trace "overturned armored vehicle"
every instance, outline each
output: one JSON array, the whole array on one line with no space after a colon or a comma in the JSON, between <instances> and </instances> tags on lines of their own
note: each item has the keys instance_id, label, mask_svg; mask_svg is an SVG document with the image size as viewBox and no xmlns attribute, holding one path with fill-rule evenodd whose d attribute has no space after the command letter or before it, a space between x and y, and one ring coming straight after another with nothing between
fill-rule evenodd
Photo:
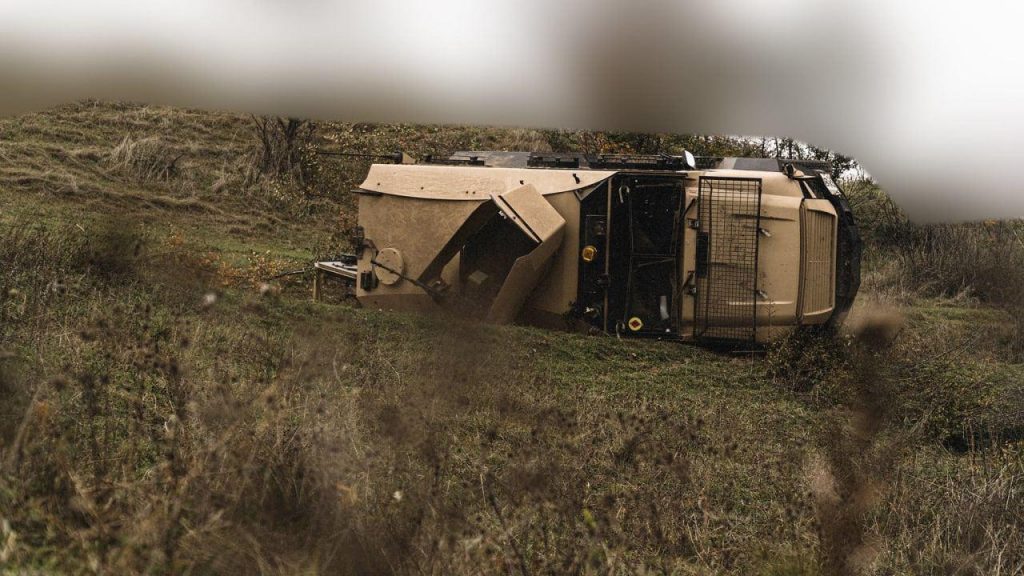
<instances>
[{"instance_id":1,"label":"overturned armored vehicle","mask_svg":"<svg viewBox=\"0 0 1024 576\"><path fill-rule=\"evenodd\" d=\"M514 322L561 328L579 326L625 336L652 337L701 342L770 342L801 326L838 325L849 309L859 286L860 238L843 194L828 175L828 164L804 161L653 155L565 155L498 152L468 152L422 163L373 164L360 188L356 260L345 267L354 281L357 299L367 307L412 311L448 308L458 314L498 323Z\"/></svg>"}]
</instances>

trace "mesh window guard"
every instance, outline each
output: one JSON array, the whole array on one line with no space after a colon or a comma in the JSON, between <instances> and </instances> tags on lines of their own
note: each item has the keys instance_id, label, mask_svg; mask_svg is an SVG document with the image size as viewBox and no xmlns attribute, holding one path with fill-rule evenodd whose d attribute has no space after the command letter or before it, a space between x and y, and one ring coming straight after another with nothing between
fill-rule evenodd
<instances>
[{"instance_id":1,"label":"mesh window guard","mask_svg":"<svg viewBox=\"0 0 1024 576\"><path fill-rule=\"evenodd\" d=\"M755 339L757 326L758 272L758 256L761 196L761 180L756 178L700 177L698 196L698 219L697 261L694 335L697 339L750 341Z\"/></svg>"}]
</instances>

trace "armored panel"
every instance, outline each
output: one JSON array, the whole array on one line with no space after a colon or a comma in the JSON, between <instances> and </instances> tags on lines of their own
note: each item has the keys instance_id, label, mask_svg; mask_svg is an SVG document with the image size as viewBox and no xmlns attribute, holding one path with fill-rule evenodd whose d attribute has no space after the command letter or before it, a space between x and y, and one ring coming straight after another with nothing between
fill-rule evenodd
<instances>
[{"instance_id":1,"label":"armored panel","mask_svg":"<svg viewBox=\"0 0 1024 576\"><path fill-rule=\"evenodd\" d=\"M751 341L755 339L757 326L758 276L758 259L762 182L759 178L701 177L698 190L697 250L694 337L701 340L718 340Z\"/></svg>"}]
</instances>

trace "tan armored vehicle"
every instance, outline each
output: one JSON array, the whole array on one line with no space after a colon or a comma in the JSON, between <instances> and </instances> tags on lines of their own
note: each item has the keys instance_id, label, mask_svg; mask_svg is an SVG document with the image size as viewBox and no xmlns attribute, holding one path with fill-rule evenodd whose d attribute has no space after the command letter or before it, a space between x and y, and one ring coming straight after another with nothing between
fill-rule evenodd
<instances>
[{"instance_id":1,"label":"tan armored vehicle","mask_svg":"<svg viewBox=\"0 0 1024 576\"><path fill-rule=\"evenodd\" d=\"M496 323L518 322L557 328L580 326L623 336L655 337L688 341L770 342L800 327L841 323L859 286L860 239L842 193L828 175L827 164L786 160L653 155L563 155L498 152L463 152L439 162L412 163L408 156L397 157L406 163L372 165L360 189L358 224L354 240L359 252L347 262L317 263L318 269L344 274L354 281L357 299L366 307L419 312L442 309Z\"/></svg>"}]
</instances>

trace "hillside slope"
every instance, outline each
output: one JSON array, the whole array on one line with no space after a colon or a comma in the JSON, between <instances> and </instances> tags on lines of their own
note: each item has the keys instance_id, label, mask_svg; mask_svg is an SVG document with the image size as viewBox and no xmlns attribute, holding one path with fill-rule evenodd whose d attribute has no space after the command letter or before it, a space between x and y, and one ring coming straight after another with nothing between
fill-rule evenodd
<instances>
[{"instance_id":1,"label":"hillside slope","mask_svg":"<svg viewBox=\"0 0 1024 576\"><path fill-rule=\"evenodd\" d=\"M0 485L0 570L81 573L446 573L1011 574L1024 570L1024 378L1018 317L965 287L958 296L906 286L905 258L873 237L866 283L847 332L833 337L803 336L761 353L718 353L689 346L464 323L456 318L407 316L356 308L350 302L312 303L306 275L269 278L345 248L339 232L353 217L349 188L366 163L299 160L303 176L258 172L260 143L250 117L124 104L87 102L0 122ZM424 152L488 146L553 149L586 139L624 145L620 136L474 128L349 125L317 124L305 145ZM880 204L875 190L859 196L866 214Z\"/></svg>"}]
</instances>

